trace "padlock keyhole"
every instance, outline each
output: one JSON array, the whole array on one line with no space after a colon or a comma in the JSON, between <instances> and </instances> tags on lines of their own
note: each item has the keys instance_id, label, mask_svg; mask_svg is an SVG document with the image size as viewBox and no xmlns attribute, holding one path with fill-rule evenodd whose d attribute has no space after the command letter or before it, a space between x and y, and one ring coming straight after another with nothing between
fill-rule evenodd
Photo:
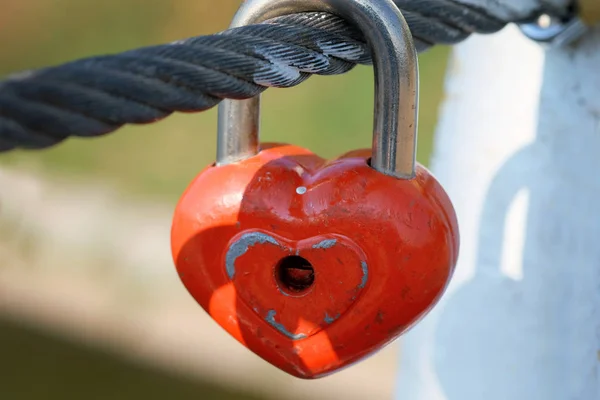
<instances>
[{"instance_id":1,"label":"padlock keyhole","mask_svg":"<svg viewBox=\"0 0 600 400\"><path fill-rule=\"evenodd\" d=\"M314 283L314 269L310 262L304 258L299 256L289 256L284 258L278 263L276 271L277 279L281 289L286 292L292 294L299 294L308 290Z\"/></svg>"}]
</instances>

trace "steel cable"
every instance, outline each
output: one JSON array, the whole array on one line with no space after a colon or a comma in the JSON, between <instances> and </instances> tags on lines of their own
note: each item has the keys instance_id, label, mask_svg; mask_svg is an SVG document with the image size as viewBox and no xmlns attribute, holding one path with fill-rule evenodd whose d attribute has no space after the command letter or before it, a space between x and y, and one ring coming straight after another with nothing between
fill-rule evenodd
<instances>
[{"instance_id":1,"label":"steel cable","mask_svg":"<svg viewBox=\"0 0 600 400\"><path fill-rule=\"evenodd\" d=\"M71 136L90 137L103 135L116 130L126 124L144 124L160 120L175 112L197 112L212 108L223 99L243 99L256 96L269 87L294 87L314 74L329 75L346 73L359 64L371 64L369 51L361 33L341 19L329 14L312 12L278 17L260 24L231 29L212 35L196 37L167 44L137 49L118 54L88 58L53 67L17 74L0 82L0 152L18 148L37 149L52 146ZM418 51L423 51L435 44L452 45L464 40L473 33L495 33L509 23L489 14L484 10L452 0L395 0L409 24Z\"/></svg>"}]
</instances>

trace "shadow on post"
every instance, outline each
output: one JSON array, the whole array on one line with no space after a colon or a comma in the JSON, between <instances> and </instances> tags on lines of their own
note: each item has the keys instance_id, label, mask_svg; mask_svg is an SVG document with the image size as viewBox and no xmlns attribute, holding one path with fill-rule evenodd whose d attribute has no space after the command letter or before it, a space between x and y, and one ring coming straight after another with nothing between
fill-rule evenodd
<instances>
[{"instance_id":1,"label":"shadow on post","mask_svg":"<svg viewBox=\"0 0 600 400\"><path fill-rule=\"evenodd\" d=\"M549 126L550 121L542 120L535 142L515 154L499 171L493 180L485 198L479 233L476 271L472 279L450 294L439 314L435 340L435 364L441 387L448 400L484 399L489 400L548 400L573 398L590 399L596 396L598 353L597 321L600 290L600 180L596 172L600 170L600 153L589 149L600 149L600 138L595 126L584 132L570 132L568 127ZM525 236L522 257L522 279L512 279L501 271L507 214L517 195L524 190L529 198L524 229Z\"/></svg>"}]
</instances>

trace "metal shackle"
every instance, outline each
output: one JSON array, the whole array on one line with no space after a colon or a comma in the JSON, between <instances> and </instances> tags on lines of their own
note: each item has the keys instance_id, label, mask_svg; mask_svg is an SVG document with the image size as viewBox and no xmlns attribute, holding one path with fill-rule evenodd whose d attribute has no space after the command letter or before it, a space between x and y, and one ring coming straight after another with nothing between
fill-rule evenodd
<instances>
[{"instance_id":1,"label":"metal shackle","mask_svg":"<svg viewBox=\"0 0 600 400\"><path fill-rule=\"evenodd\" d=\"M419 77L417 52L407 22L392 0L245 0L234 17L231 28L263 22L271 18L300 12L327 12L338 16L356 26L365 37L373 58L375 89L373 143L371 166L379 172L403 179L412 179L415 175L416 161ZM245 100L225 100L219 106L217 156L217 165L224 165L240 161L259 153L260 96Z\"/></svg>"}]
</instances>

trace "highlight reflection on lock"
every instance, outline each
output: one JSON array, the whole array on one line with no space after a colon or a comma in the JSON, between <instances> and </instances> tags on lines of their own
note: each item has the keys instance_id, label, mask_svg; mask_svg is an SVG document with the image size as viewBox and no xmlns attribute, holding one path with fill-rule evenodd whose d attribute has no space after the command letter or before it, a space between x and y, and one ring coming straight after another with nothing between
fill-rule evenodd
<instances>
[{"instance_id":1,"label":"highlight reflection on lock","mask_svg":"<svg viewBox=\"0 0 600 400\"><path fill-rule=\"evenodd\" d=\"M416 163L418 80L417 57L408 26L392 0L250 0L243 3L232 26L257 23L279 15L307 11L328 11L356 24L368 40L374 59L376 91L373 150L356 150L329 162L306 149L286 144L260 144L258 138L259 99L223 102L219 111L219 134L217 163L205 169L189 186L176 208L172 230L172 252L177 269L185 287L214 320L242 344L277 367L299 378L320 378L367 357L398 337L427 313L441 297L453 273L458 256L459 236L455 212L445 190L425 168Z\"/></svg>"}]
</instances>

